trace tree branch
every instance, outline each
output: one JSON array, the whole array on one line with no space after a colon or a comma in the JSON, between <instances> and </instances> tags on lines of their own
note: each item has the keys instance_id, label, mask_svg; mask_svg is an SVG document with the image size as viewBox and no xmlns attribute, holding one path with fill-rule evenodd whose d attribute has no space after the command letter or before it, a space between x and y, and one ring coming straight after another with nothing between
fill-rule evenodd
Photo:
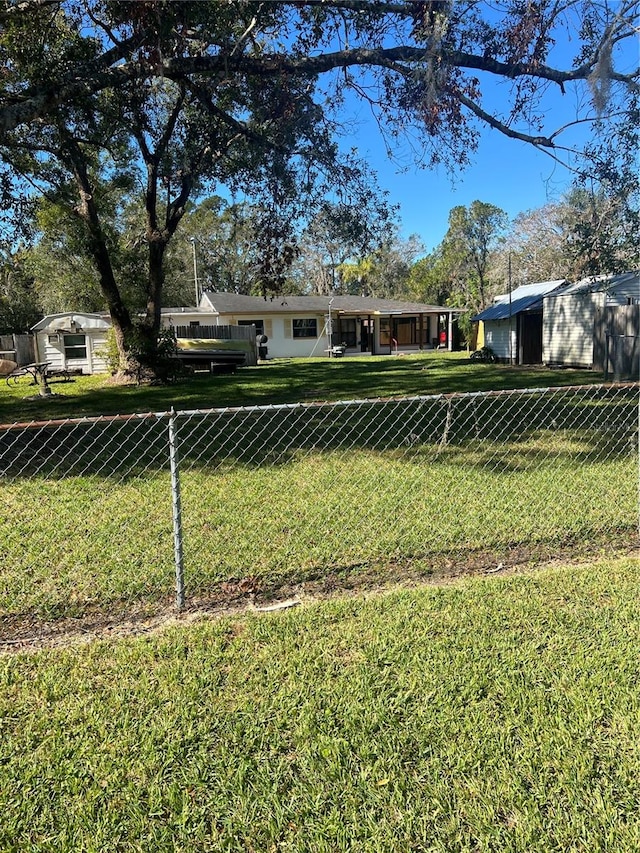
<instances>
[{"instance_id":1,"label":"tree branch","mask_svg":"<svg viewBox=\"0 0 640 853\"><path fill-rule=\"evenodd\" d=\"M74 70L73 75L61 80L54 86L44 87L0 108L0 132L7 132L22 124L45 118L63 104L88 97L108 88L117 88L132 80L161 74L177 82L193 75L226 76L229 69L229 57L224 55L185 57L169 57L159 69L157 63L137 61L112 65L139 44L141 36L135 36L114 47L98 59ZM420 65L427 59L427 48L403 45L390 48L355 48L295 58L277 52L256 57L242 55L234 57L234 71L241 74L271 77L284 73L295 75L314 76L339 68L360 66L392 68L396 63ZM527 77L550 81L562 86L567 83L588 79L595 67L592 60L577 68L565 71L533 63L505 63L492 58L444 48L441 53L443 63L457 68L481 71L507 79ZM634 92L640 92L639 69L625 75L612 71L611 78L625 84Z\"/></svg>"},{"instance_id":2,"label":"tree branch","mask_svg":"<svg viewBox=\"0 0 640 853\"><path fill-rule=\"evenodd\" d=\"M246 125L215 105L212 100L207 90L188 79L183 80L185 88L193 94L201 105L205 108L208 113L218 119L232 129L236 134L236 139L240 137L272 149L284 152L285 149L263 136L249 129Z\"/></svg>"},{"instance_id":3,"label":"tree branch","mask_svg":"<svg viewBox=\"0 0 640 853\"><path fill-rule=\"evenodd\" d=\"M531 144L537 147L552 148L556 147L551 137L528 134L514 130L483 109L475 102L460 92L456 92L456 96L464 106L465 106L479 118L493 128L498 130L508 137Z\"/></svg>"}]
</instances>

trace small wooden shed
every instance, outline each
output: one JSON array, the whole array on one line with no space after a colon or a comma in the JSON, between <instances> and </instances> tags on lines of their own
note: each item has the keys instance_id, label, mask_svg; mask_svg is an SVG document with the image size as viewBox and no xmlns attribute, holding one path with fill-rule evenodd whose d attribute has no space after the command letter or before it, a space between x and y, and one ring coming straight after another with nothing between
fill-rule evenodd
<instances>
[{"instance_id":1,"label":"small wooden shed","mask_svg":"<svg viewBox=\"0 0 640 853\"><path fill-rule=\"evenodd\" d=\"M84 374L107 372L107 365L104 353L110 323L107 317L97 314L78 312L66 312L47 316L32 327L36 345L36 361L50 363L51 370L79 370Z\"/></svg>"}]
</instances>

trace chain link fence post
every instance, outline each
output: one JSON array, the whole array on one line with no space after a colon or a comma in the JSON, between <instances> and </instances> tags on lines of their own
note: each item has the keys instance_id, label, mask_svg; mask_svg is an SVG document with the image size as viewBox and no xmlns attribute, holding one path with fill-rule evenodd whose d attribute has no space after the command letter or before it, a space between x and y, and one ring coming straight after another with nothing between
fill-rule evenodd
<instances>
[{"instance_id":1,"label":"chain link fence post","mask_svg":"<svg viewBox=\"0 0 640 853\"><path fill-rule=\"evenodd\" d=\"M176 606L179 611L184 607L185 599L184 566L180 480L179 463L177 448L176 412L173 407L170 414L168 429L171 482L173 529L176 588Z\"/></svg>"}]
</instances>

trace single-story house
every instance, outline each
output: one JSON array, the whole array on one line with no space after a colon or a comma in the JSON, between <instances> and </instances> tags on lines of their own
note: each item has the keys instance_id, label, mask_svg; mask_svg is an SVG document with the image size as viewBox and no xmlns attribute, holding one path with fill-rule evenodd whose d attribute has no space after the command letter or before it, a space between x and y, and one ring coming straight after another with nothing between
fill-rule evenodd
<instances>
[{"instance_id":1,"label":"single-story house","mask_svg":"<svg viewBox=\"0 0 640 853\"><path fill-rule=\"evenodd\" d=\"M508 293L496 297L493 304L472 318L473 322L479 322L483 326L482 344L490 348L499 360L519 364L535 364L543 362L543 300L546 295L556 291L566 283L565 279L541 282L521 286Z\"/></svg>"},{"instance_id":2,"label":"single-story house","mask_svg":"<svg viewBox=\"0 0 640 853\"><path fill-rule=\"evenodd\" d=\"M453 308L394 300L352 296L276 296L265 298L222 292L204 291L199 307L163 309L163 323L175 327L190 325L193 329L194 337L198 337L197 326L224 325L255 326L257 334L266 336L269 357L295 357L328 356L331 347L345 345L346 353L390 354L399 350L412 351L442 347L449 350L453 348L455 320L459 312Z\"/></svg>"},{"instance_id":3,"label":"single-story house","mask_svg":"<svg viewBox=\"0 0 640 853\"><path fill-rule=\"evenodd\" d=\"M634 376L638 376L638 361L640 325L640 273L636 271L615 275L604 275L586 278L545 295L543 313L543 359L545 364L569 367L591 368Z\"/></svg>"},{"instance_id":4,"label":"single-story house","mask_svg":"<svg viewBox=\"0 0 640 853\"><path fill-rule=\"evenodd\" d=\"M86 374L106 372L107 365L104 351L107 343L107 335L111 324L108 318L103 315L79 312L66 312L46 316L31 328L35 338L35 362L50 362L50 368L54 370L78 370Z\"/></svg>"},{"instance_id":5,"label":"single-story house","mask_svg":"<svg viewBox=\"0 0 640 853\"><path fill-rule=\"evenodd\" d=\"M225 361L230 354L226 350L238 351L245 363L255 363L255 335L265 335L268 357L328 356L335 346L346 352L380 354L436 348L452 349L457 310L433 305L353 296L276 296L268 298L205 291L199 306L162 309L163 326L176 329L179 347L186 361ZM108 315L77 312L66 312L47 316L32 328L36 345L36 361L49 362L52 369L78 369L85 373L106 372L107 366L104 352L111 323Z\"/></svg>"}]
</instances>

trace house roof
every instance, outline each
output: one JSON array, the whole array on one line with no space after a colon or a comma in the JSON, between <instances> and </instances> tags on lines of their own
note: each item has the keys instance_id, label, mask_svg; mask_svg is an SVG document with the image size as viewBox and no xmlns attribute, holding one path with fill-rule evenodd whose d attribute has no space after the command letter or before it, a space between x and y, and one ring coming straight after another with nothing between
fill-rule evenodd
<instances>
[{"instance_id":1,"label":"house roof","mask_svg":"<svg viewBox=\"0 0 640 853\"><path fill-rule=\"evenodd\" d=\"M561 288L554 295L562 296L589 293L606 292L607 294L640 297L640 272L633 271L614 275L603 275L587 277Z\"/></svg>"},{"instance_id":2,"label":"house roof","mask_svg":"<svg viewBox=\"0 0 640 853\"><path fill-rule=\"evenodd\" d=\"M370 314L386 315L391 314L458 313L455 309L434 305L395 300L353 296L289 296L285 295L263 298L224 292L205 291L199 310L206 310L206 305L217 314L239 314L260 315L272 313L281 313L297 314L309 312L326 314L331 306L331 311L337 314L363 315Z\"/></svg>"},{"instance_id":3,"label":"house roof","mask_svg":"<svg viewBox=\"0 0 640 853\"><path fill-rule=\"evenodd\" d=\"M543 297L547 294L558 289L565 283L566 279L541 282L521 286L510 292L496 297L494 304L471 318L473 321L484 320L482 321L507 319L520 313L537 309L541 306Z\"/></svg>"}]
</instances>

